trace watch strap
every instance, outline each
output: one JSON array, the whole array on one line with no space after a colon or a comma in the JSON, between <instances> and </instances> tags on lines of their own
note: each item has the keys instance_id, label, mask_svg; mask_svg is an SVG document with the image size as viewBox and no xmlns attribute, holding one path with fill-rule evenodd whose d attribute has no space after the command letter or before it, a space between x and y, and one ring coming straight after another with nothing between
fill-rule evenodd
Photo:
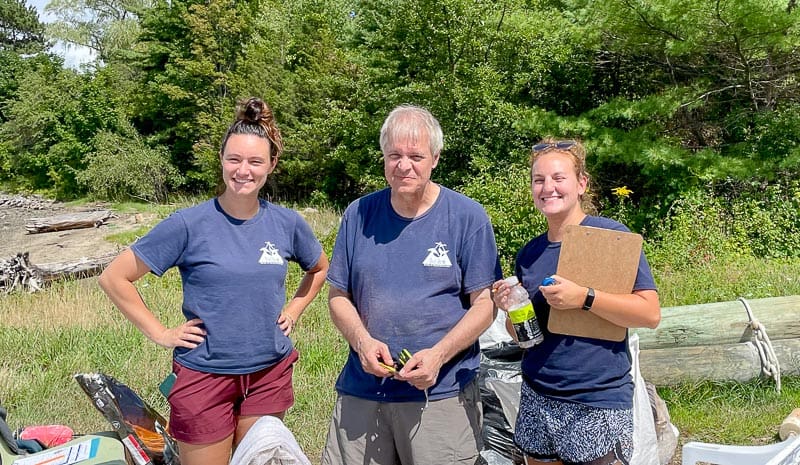
<instances>
[{"instance_id":1,"label":"watch strap","mask_svg":"<svg viewBox=\"0 0 800 465\"><path fill-rule=\"evenodd\" d=\"M595 292L593 288L589 287L588 290L585 300L583 304L582 309L585 311L589 311L592 307L594 300L595 296Z\"/></svg>"}]
</instances>

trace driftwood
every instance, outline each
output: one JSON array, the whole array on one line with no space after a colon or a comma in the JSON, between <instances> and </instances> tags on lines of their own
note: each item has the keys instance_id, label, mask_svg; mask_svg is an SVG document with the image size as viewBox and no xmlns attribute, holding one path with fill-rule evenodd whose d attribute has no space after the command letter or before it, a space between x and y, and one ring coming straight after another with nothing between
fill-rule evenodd
<instances>
[{"instance_id":1,"label":"driftwood","mask_svg":"<svg viewBox=\"0 0 800 465\"><path fill-rule=\"evenodd\" d=\"M113 252L102 256L90 258L84 257L78 260L69 262L47 263L39 265L37 267L45 283L60 279L79 279L99 275L112 260L116 257L117 253Z\"/></svg>"},{"instance_id":2,"label":"driftwood","mask_svg":"<svg viewBox=\"0 0 800 465\"><path fill-rule=\"evenodd\" d=\"M23 252L9 259L0 259L0 291L8 293L18 289L24 290L32 293L42 289L46 285L56 280L67 279L78 279L99 275L117 254L112 252L96 258L83 258L69 262L49 263L36 266L30 263L28 252Z\"/></svg>"},{"instance_id":3,"label":"driftwood","mask_svg":"<svg viewBox=\"0 0 800 465\"><path fill-rule=\"evenodd\" d=\"M29 234L59 231L65 230L98 227L102 225L108 220L116 216L109 210L100 210L102 211L82 212L72 213L43 218L31 218L25 227Z\"/></svg>"},{"instance_id":4,"label":"driftwood","mask_svg":"<svg viewBox=\"0 0 800 465\"><path fill-rule=\"evenodd\" d=\"M23 253L17 253L15 256L8 259L0 259L0 289L6 293L11 292L18 288L33 292L40 290L43 284L43 281L38 269L30 264L28 251Z\"/></svg>"}]
</instances>

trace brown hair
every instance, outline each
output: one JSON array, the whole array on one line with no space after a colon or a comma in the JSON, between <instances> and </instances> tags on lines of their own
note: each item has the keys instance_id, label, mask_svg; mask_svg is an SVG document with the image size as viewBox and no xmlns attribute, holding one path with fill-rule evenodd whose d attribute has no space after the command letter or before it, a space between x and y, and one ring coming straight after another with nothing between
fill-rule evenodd
<instances>
[{"instance_id":1,"label":"brown hair","mask_svg":"<svg viewBox=\"0 0 800 465\"><path fill-rule=\"evenodd\" d=\"M574 139L559 139L548 136L533 145L529 160L529 166L531 170L531 180L533 176L533 167L536 161L543 155L553 152L557 152L569 155L575 168L575 173L578 178L586 177L587 181L585 193L580 198L582 207L584 211L595 212L590 188L591 182L591 177L588 173L586 167L586 149L584 145L580 140Z\"/></svg>"},{"instance_id":2,"label":"brown hair","mask_svg":"<svg viewBox=\"0 0 800 465\"><path fill-rule=\"evenodd\" d=\"M237 107L236 119L229 127L222 141L220 152L221 155L224 151L225 147L230 136L236 134L251 134L270 140L270 160L275 160L280 156L283 150L283 144L282 137L272 110L269 105L259 98L255 97L251 97L245 101L240 101Z\"/></svg>"}]
</instances>

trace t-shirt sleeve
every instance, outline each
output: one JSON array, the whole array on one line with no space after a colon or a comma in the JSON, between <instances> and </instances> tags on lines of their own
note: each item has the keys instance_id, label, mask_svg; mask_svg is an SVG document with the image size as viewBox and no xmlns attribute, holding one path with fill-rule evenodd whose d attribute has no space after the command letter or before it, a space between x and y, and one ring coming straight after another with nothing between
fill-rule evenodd
<instances>
[{"instance_id":1,"label":"t-shirt sleeve","mask_svg":"<svg viewBox=\"0 0 800 465\"><path fill-rule=\"evenodd\" d=\"M467 239L462 256L461 264L463 279L464 292L469 293L489 286L502 277L502 272L497 251L496 241L491 223L488 219Z\"/></svg>"},{"instance_id":2,"label":"t-shirt sleeve","mask_svg":"<svg viewBox=\"0 0 800 465\"><path fill-rule=\"evenodd\" d=\"M643 251L640 253L640 257L637 275L634 283L633 290L658 290L654 280L651 269Z\"/></svg>"},{"instance_id":3,"label":"t-shirt sleeve","mask_svg":"<svg viewBox=\"0 0 800 465\"><path fill-rule=\"evenodd\" d=\"M130 247L136 256L144 262L156 276L161 276L170 268L178 264L185 250L188 240L188 230L181 214L174 213L158 224L149 232Z\"/></svg>"},{"instance_id":4,"label":"t-shirt sleeve","mask_svg":"<svg viewBox=\"0 0 800 465\"><path fill-rule=\"evenodd\" d=\"M294 244L293 258L300 266L305 271L307 271L317 264L321 256L322 251L322 247L319 241L306 221L298 214L296 221L296 226L294 232L293 244Z\"/></svg>"},{"instance_id":5,"label":"t-shirt sleeve","mask_svg":"<svg viewBox=\"0 0 800 465\"><path fill-rule=\"evenodd\" d=\"M352 292L350 285L350 263L348 246L349 240L349 235L348 228L349 220L348 209L343 216L339 228L335 242L327 277L327 282L337 288L348 293Z\"/></svg>"}]
</instances>

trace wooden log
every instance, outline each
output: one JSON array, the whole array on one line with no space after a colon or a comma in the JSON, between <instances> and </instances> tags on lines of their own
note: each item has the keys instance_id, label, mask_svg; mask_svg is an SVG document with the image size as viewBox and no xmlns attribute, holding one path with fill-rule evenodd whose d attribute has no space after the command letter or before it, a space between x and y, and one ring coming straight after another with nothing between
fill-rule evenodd
<instances>
[{"instance_id":1,"label":"wooden log","mask_svg":"<svg viewBox=\"0 0 800 465\"><path fill-rule=\"evenodd\" d=\"M36 266L40 275L45 283L60 279L79 279L99 275L103 270L115 257L118 253L114 252L102 256L89 258L84 257L76 261L43 264Z\"/></svg>"},{"instance_id":2,"label":"wooden log","mask_svg":"<svg viewBox=\"0 0 800 465\"><path fill-rule=\"evenodd\" d=\"M82 212L72 213L43 218L31 218L25 227L29 234L86 228L98 227L111 218L115 217L111 211L107 210L101 210L102 211Z\"/></svg>"},{"instance_id":3,"label":"wooden log","mask_svg":"<svg viewBox=\"0 0 800 465\"><path fill-rule=\"evenodd\" d=\"M49 263L38 265L30 264L28 251L7 259L0 259L0 291L9 293L17 289L25 290L32 293L40 290L46 285L53 281L61 279L79 279L98 275L113 259L118 254L114 252L91 258L84 258L67 262Z\"/></svg>"},{"instance_id":4,"label":"wooden log","mask_svg":"<svg viewBox=\"0 0 800 465\"><path fill-rule=\"evenodd\" d=\"M657 385L666 385L704 380L730 380L743 382L761 376L761 364L755 344L751 342L732 344L666 348L641 350L639 359L641 372L644 379ZM793 339L772 340L772 345L781 367L781 375L800 375L800 338Z\"/></svg>"},{"instance_id":5,"label":"wooden log","mask_svg":"<svg viewBox=\"0 0 800 465\"><path fill-rule=\"evenodd\" d=\"M688 347L709 345L732 344L751 341L752 333L744 304L740 300L723 302L662 308L662 321L656 329L637 328L631 331L639 334L642 349L658 349L674 347ZM752 311L753 317L763 325L770 339L774 341L784 339L800 338L800 296L791 296L746 300Z\"/></svg>"}]
</instances>

